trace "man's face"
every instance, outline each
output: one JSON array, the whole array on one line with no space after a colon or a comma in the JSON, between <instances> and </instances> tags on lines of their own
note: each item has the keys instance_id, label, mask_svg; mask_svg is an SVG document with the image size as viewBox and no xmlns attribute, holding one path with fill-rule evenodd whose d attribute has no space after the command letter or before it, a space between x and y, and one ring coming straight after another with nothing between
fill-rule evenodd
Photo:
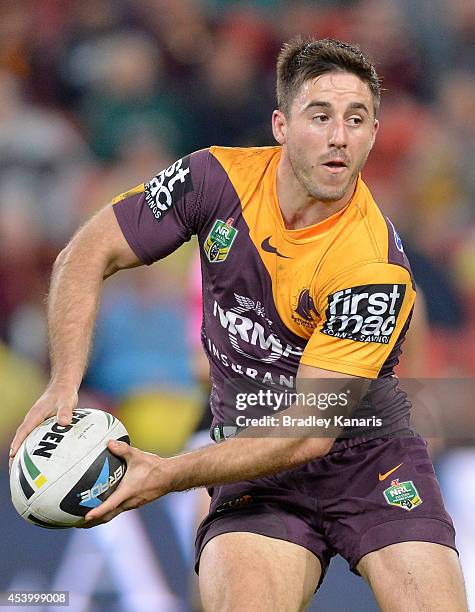
<instances>
[{"instance_id":1,"label":"man's face","mask_svg":"<svg viewBox=\"0 0 475 612\"><path fill-rule=\"evenodd\" d=\"M364 164L373 145L379 123L374 118L373 101L369 86L355 75L347 72L334 71L307 81L303 84L291 104L289 116L285 117L280 111L275 111L273 119L274 135L283 146L296 178L311 196L323 202L336 202L353 190L355 181Z\"/></svg>"}]
</instances>

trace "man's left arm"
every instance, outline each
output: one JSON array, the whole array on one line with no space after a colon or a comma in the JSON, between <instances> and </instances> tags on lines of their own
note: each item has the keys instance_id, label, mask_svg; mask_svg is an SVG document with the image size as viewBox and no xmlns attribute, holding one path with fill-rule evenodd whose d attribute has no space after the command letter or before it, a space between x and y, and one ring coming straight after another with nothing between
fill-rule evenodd
<instances>
[{"instance_id":1,"label":"man's left arm","mask_svg":"<svg viewBox=\"0 0 475 612\"><path fill-rule=\"evenodd\" d=\"M109 450L127 460L127 472L117 490L98 507L88 513L86 526L92 526L110 520L123 511L141 506L171 492L253 479L293 468L326 454L332 446L336 435L329 433L325 436L318 433L297 435L299 428L293 429L291 434L279 435L278 429L251 427L245 430L245 435L237 436L220 443L167 459L137 449L120 442L109 441ZM331 388L336 390L343 385L345 389L351 387L352 404L356 405L366 390L368 380L301 364L297 375L297 393L302 387L307 394L309 382L314 391ZM294 405L281 413L302 415L302 407ZM318 413L319 408L305 408L305 414Z\"/></svg>"}]
</instances>

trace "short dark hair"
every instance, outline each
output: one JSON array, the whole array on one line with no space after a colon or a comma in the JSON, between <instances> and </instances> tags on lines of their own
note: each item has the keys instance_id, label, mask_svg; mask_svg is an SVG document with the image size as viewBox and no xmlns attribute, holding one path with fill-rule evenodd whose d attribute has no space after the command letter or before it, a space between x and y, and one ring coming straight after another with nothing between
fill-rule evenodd
<instances>
[{"instance_id":1,"label":"short dark hair","mask_svg":"<svg viewBox=\"0 0 475 612\"><path fill-rule=\"evenodd\" d=\"M326 73L336 71L345 71L356 75L369 86L372 95L375 115L379 108L381 93L380 80L373 64L362 52L358 46L334 39L320 39L309 38L305 39L299 36L284 44L277 59L277 98L278 108L288 117L293 100L303 83Z\"/></svg>"}]
</instances>

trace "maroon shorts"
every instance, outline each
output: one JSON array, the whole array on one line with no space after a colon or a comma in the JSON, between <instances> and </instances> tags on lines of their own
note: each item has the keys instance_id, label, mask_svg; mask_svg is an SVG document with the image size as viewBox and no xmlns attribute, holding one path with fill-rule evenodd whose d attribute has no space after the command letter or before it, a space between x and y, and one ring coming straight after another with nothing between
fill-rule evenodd
<instances>
[{"instance_id":1,"label":"maroon shorts","mask_svg":"<svg viewBox=\"0 0 475 612\"><path fill-rule=\"evenodd\" d=\"M327 455L298 468L254 480L209 488L211 499L210 513L198 528L196 543L196 571L198 572L200 555L207 542L221 534L231 532L251 532L295 543L308 549L318 557L321 563L323 577L333 556L339 552L347 561L354 574L359 560L368 553L392 544L407 541L421 541L437 543L455 549L455 533L452 522L444 507L439 486L424 440L418 436L366 440L356 439L337 441Z\"/></svg>"}]
</instances>

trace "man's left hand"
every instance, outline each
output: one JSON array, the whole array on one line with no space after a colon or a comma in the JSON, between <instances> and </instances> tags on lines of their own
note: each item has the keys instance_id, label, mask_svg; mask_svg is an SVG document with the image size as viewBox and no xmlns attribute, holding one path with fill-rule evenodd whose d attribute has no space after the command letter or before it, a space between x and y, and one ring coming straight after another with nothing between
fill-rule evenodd
<instances>
[{"instance_id":1,"label":"man's left hand","mask_svg":"<svg viewBox=\"0 0 475 612\"><path fill-rule=\"evenodd\" d=\"M123 511L130 510L141 506L162 496L171 491L170 486L166 483L165 473L162 469L167 461L154 454L142 451L123 442L112 440L108 442L109 450L126 461L127 465L127 470L117 489L102 503L87 514L82 528L90 528L108 522Z\"/></svg>"}]
</instances>

